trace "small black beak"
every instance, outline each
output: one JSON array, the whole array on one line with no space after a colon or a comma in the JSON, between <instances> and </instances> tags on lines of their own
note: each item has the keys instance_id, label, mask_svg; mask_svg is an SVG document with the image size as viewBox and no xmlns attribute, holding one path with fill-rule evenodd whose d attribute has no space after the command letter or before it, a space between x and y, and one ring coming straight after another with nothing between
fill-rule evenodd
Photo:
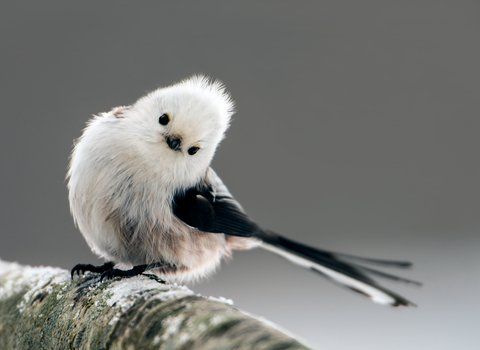
<instances>
[{"instance_id":1,"label":"small black beak","mask_svg":"<svg viewBox=\"0 0 480 350\"><path fill-rule=\"evenodd\" d=\"M179 150L181 143L181 139L176 136L167 136L166 139L167 145L168 143L169 148L175 151Z\"/></svg>"}]
</instances>

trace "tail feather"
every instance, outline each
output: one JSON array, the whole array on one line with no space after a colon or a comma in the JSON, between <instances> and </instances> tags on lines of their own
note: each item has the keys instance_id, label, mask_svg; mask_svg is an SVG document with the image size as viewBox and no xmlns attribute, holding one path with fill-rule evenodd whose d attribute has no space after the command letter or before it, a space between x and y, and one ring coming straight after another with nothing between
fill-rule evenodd
<instances>
[{"instance_id":1,"label":"tail feather","mask_svg":"<svg viewBox=\"0 0 480 350\"><path fill-rule=\"evenodd\" d=\"M419 282L413 281L386 273L345 260L357 260L366 263L379 264L385 266L406 267L412 264L405 262L391 261L363 258L356 257L344 254L338 254L318 249L299 243L276 234L272 232L267 232L262 238L263 242L262 247L267 250L274 252L303 267L308 268L318 273L334 282L366 296L370 298L375 302L382 304L396 306L415 306L414 304L401 296L379 285L371 278L367 274L375 275L381 277L392 280L415 284L420 284Z\"/></svg>"},{"instance_id":2,"label":"tail feather","mask_svg":"<svg viewBox=\"0 0 480 350\"><path fill-rule=\"evenodd\" d=\"M336 253L336 252L332 254L334 254L339 257L346 258L344 259L354 260L369 264L379 265L387 267L404 268L408 268L412 267L412 263L407 261L388 260L378 259L367 258L350 255L341 253Z\"/></svg>"},{"instance_id":3,"label":"tail feather","mask_svg":"<svg viewBox=\"0 0 480 350\"><path fill-rule=\"evenodd\" d=\"M342 279L338 279L312 267L312 271L316 272L330 280L334 283L347 288L355 292L365 296L371 299L375 302L384 305L388 305L396 307L399 306L411 306L416 307L417 305L413 303L401 296L379 285L375 284L368 284L364 285L358 281L346 281Z\"/></svg>"},{"instance_id":4,"label":"tail feather","mask_svg":"<svg viewBox=\"0 0 480 350\"><path fill-rule=\"evenodd\" d=\"M422 284L421 282L394 275L387 273L374 269L358 265L356 267L361 270L363 270L363 271L377 276L383 278L399 282L401 282L414 285L421 286Z\"/></svg>"}]
</instances>

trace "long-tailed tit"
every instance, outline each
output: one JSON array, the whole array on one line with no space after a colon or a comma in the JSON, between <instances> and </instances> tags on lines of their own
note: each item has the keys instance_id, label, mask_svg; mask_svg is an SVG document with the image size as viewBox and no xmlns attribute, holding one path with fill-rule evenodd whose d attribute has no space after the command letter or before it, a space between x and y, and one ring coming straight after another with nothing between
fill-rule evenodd
<instances>
[{"instance_id":1,"label":"long-tailed tit","mask_svg":"<svg viewBox=\"0 0 480 350\"><path fill-rule=\"evenodd\" d=\"M69 198L72 215L92 251L109 262L101 266L78 264L72 270L72 276L88 271L103 273L102 278L137 275L149 270L169 281L195 280L213 272L224 257L230 257L233 250L260 247L280 255L299 265L312 270L337 283L369 297L375 302L396 306L413 304L399 295L380 286L368 275L415 283L365 266L371 264L406 268L412 264L405 262L362 258L322 250L307 246L260 227L250 219L214 171L209 167L216 149L229 125L233 113L234 103L222 84L201 76L195 76L177 84L156 90L141 98L131 106L118 107L107 113L103 113L90 120L82 135L75 144L68 173Z\"/></svg>"}]
</instances>

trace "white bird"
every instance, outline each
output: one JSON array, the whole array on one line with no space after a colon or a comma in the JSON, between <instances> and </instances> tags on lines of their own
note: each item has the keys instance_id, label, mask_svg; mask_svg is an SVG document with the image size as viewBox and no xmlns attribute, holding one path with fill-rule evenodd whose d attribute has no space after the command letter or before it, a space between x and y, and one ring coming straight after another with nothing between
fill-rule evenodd
<instances>
[{"instance_id":1,"label":"white bird","mask_svg":"<svg viewBox=\"0 0 480 350\"><path fill-rule=\"evenodd\" d=\"M406 262L361 258L313 248L263 229L250 219L210 166L215 151L229 125L235 104L222 84L202 76L194 76L172 86L160 88L146 95L130 106L115 108L92 118L74 146L67 176L71 212L77 225L93 252L108 261L103 265L78 264L72 270L72 276L88 271L102 273L101 279L122 276L133 276L149 270L166 280L179 282L198 279L213 273L224 257L230 257L233 250L260 247L281 255L299 265L310 269L339 284L369 297L375 302L394 306L414 304L397 294L382 287L367 275L372 275L412 283L418 283L375 270L362 264L373 264L398 267L409 267L411 263Z\"/></svg>"}]
</instances>

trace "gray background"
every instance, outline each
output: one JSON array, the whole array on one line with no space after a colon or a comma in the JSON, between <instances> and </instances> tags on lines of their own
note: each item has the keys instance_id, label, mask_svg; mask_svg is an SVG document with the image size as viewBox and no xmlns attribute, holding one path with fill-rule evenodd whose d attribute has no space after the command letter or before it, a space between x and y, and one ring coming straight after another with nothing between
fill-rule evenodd
<instances>
[{"instance_id":1,"label":"gray background","mask_svg":"<svg viewBox=\"0 0 480 350\"><path fill-rule=\"evenodd\" d=\"M415 309L393 309L377 305L265 251L238 252L211 280L193 286L198 293L232 298L238 307L269 319L320 349L479 349L480 272L480 208L479 119L480 5L474 1L320 1L84 2L0 2L0 177L0 256L6 260L70 268L78 262L97 262L70 218L64 177L72 144L92 114L133 102L144 93L200 72L222 80L238 103L236 117L212 164L242 205L262 225L315 246L365 256L414 260L415 269L399 273L426 283L422 289L384 283L420 305Z\"/></svg>"}]
</instances>

